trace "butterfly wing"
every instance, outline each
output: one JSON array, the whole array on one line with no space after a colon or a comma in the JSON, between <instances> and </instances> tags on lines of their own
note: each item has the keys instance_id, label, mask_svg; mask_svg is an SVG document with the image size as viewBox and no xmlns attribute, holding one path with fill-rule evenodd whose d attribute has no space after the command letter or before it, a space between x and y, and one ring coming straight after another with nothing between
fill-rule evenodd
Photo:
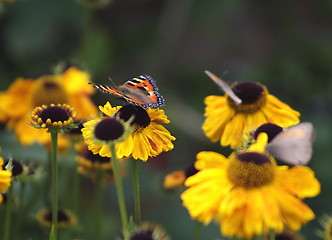
<instances>
[{"instance_id":1,"label":"butterfly wing","mask_svg":"<svg viewBox=\"0 0 332 240\"><path fill-rule=\"evenodd\" d=\"M306 165L311 158L312 154L312 145L315 135L315 131L311 122L304 122L291 127L284 131L280 133L266 146L266 150L277 159L289 164L296 165Z\"/></svg>"},{"instance_id":2,"label":"butterfly wing","mask_svg":"<svg viewBox=\"0 0 332 240\"><path fill-rule=\"evenodd\" d=\"M89 83L89 84L93 85L93 87L100 91L104 93L113 94L119 97L123 98L123 94L115 88L105 85Z\"/></svg>"},{"instance_id":3,"label":"butterfly wing","mask_svg":"<svg viewBox=\"0 0 332 240\"><path fill-rule=\"evenodd\" d=\"M144 108L150 108L162 106L164 105L164 100L162 96L157 92L158 88L154 80L150 76L146 75L142 75L137 77L136 77L129 80L122 85L116 88L113 88L105 85L101 85L93 84L94 87L102 92L106 93L113 94L121 98L134 105L143 107Z\"/></svg>"},{"instance_id":4,"label":"butterfly wing","mask_svg":"<svg viewBox=\"0 0 332 240\"><path fill-rule=\"evenodd\" d=\"M150 76L146 75L142 75L129 80L123 85L119 86L118 90L123 93L125 100L135 105L140 106L144 108L150 108L162 106L164 105L164 100L162 96L157 92L158 88L155 81Z\"/></svg>"},{"instance_id":5,"label":"butterfly wing","mask_svg":"<svg viewBox=\"0 0 332 240\"><path fill-rule=\"evenodd\" d=\"M242 103L242 100L236 95L228 84L224 81L218 77L214 74L209 71L206 70L205 72L220 88L234 101L237 105Z\"/></svg>"}]
</instances>

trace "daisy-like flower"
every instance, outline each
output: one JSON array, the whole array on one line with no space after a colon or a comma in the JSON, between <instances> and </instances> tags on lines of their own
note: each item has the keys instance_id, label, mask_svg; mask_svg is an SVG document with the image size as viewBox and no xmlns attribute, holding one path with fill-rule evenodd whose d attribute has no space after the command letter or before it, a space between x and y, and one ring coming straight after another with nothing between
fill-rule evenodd
<instances>
[{"instance_id":1,"label":"daisy-like flower","mask_svg":"<svg viewBox=\"0 0 332 240\"><path fill-rule=\"evenodd\" d=\"M96 175L101 173L102 175L103 182L114 182L114 175L113 175L111 159L108 157L103 157L98 154L94 154L89 150L88 149L86 144L84 143L79 143L81 144L77 144L76 148L78 152L78 154L76 157L77 166L77 170L80 174L88 176L92 178L92 179L96 179L97 177ZM126 175L126 170L124 166L121 161L120 167L120 171L122 176Z\"/></svg>"},{"instance_id":2,"label":"daisy-like flower","mask_svg":"<svg viewBox=\"0 0 332 240\"><path fill-rule=\"evenodd\" d=\"M226 236L250 239L255 235L267 234L269 229L273 229L278 233L282 232L285 227L293 231L298 231L302 225L316 217L313 212L301 199L318 195L320 191L320 184L314 176L314 172L306 166L297 166L290 168L286 166L277 166L274 159L263 151L267 140L267 134L261 133L259 143L255 144L244 152L234 152L227 158L217 152L198 152L195 167L200 171L186 180L185 184L188 188L181 196L184 205L188 210L192 218L207 224L216 219L220 224L221 233Z\"/></svg>"},{"instance_id":3,"label":"daisy-like flower","mask_svg":"<svg viewBox=\"0 0 332 240\"><path fill-rule=\"evenodd\" d=\"M77 223L77 219L76 217L70 210L66 209L59 209L58 212L57 217L58 215L58 227L61 228L68 228L76 224ZM52 211L48 209L44 208L39 211L36 216L37 221L43 226L48 228L52 226Z\"/></svg>"},{"instance_id":4,"label":"daisy-like flower","mask_svg":"<svg viewBox=\"0 0 332 240\"><path fill-rule=\"evenodd\" d=\"M50 142L49 135L36 129L28 124L29 120L29 115L35 107L44 105L57 104L67 104L73 106L81 119L89 120L97 116L98 110L89 97L95 90L88 85L90 81L89 75L75 67L71 67L59 75L49 75L43 76L35 80L31 79L17 78L11 85L7 91L0 92L0 122L5 122L8 130L13 130L19 142L24 145L29 145L38 142L42 144L46 144ZM59 139L59 143L67 144Z\"/></svg>"},{"instance_id":5,"label":"daisy-like flower","mask_svg":"<svg viewBox=\"0 0 332 240\"><path fill-rule=\"evenodd\" d=\"M204 116L206 117L204 122L202 128L208 138L213 142L220 141L221 146L226 146L230 145L231 148L237 148L241 146L243 141L246 137L245 133L249 132L253 129L265 123L273 123L285 128L299 123L299 119L300 113L294 110L289 106L278 99L269 93L266 87L257 83L249 82L241 82L233 85L231 89L234 93L241 101L241 103L236 103L227 93L223 96L209 96L205 98L206 107Z\"/></svg>"},{"instance_id":6,"label":"daisy-like flower","mask_svg":"<svg viewBox=\"0 0 332 240\"><path fill-rule=\"evenodd\" d=\"M125 121L132 119L131 125L134 127L133 132L122 142L116 143L116 149L117 159L132 157L135 159L139 159L143 161L147 161L149 157L153 157L157 156L161 153L171 150L174 147L172 143L175 139L166 128L158 123L169 123L169 121L163 110L159 109L148 109L146 110L137 106L127 105L123 107L112 107L108 101L104 106L100 106L100 110L108 117L116 116ZM97 120L92 120L84 124L84 128L82 129L84 140L88 145L88 148L95 154L99 154L102 156L110 157L111 155L109 147L107 144L103 144L95 140L93 134L95 126L101 119L95 119Z\"/></svg>"},{"instance_id":7,"label":"daisy-like flower","mask_svg":"<svg viewBox=\"0 0 332 240\"><path fill-rule=\"evenodd\" d=\"M4 165L4 160L1 156L0 158L0 167L1 165L0 172L0 192L4 193L4 191L5 193L10 186L11 186L11 182L12 172L10 171L5 170L2 168L6 168L6 165Z\"/></svg>"},{"instance_id":8,"label":"daisy-like flower","mask_svg":"<svg viewBox=\"0 0 332 240\"><path fill-rule=\"evenodd\" d=\"M133 232L129 238L131 240L140 240L144 239L151 240L170 240L170 238L166 231L160 226L152 223L147 222L143 222L143 223L136 227L135 231Z\"/></svg>"},{"instance_id":9,"label":"daisy-like flower","mask_svg":"<svg viewBox=\"0 0 332 240\"><path fill-rule=\"evenodd\" d=\"M75 119L77 115L73 108L66 104L58 104L56 105L52 104L49 106L43 105L40 107L36 107L33 111L31 115L32 125L37 128L41 128L48 129L48 131L54 131L52 130L63 132L67 131L72 128L78 127L74 124L73 124Z\"/></svg>"}]
</instances>

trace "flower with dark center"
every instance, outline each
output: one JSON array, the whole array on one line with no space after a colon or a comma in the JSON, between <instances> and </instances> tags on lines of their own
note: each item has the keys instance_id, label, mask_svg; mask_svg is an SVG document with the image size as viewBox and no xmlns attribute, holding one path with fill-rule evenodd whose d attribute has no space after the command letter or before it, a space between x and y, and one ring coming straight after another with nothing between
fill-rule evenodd
<instances>
[{"instance_id":1,"label":"flower with dark center","mask_svg":"<svg viewBox=\"0 0 332 240\"><path fill-rule=\"evenodd\" d=\"M87 73L75 67L71 67L57 75L50 75L42 76L36 79L29 79L19 78L14 81L6 91L0 92L0 122L6 123L7 128L14 131L19 142L24 145L30 145L36 142L45 145L50 145L50 136L45 132L39 130L26 123L30 121L29 117L34 108L42 105L59 104L67 104L73 107L81 119L85 120L89 120L97 116L98 112L90 97L96 91L87 83L91 81ZM70 145L68 140L63 136L59 136L59 148L68 148Z\"/></svg>"},{"instance_id":2,"label":"flower with dark center","mask_svg":"<svg viewBox=\"0 0 332 240\"><path fill-rule=\"evenodd\" d=\"M222 146L226 146L230 145L231 148L237 148L243 145L243 139L247 139L248 137L247 133L265 123L272 123L278 125L283 128L289 127L298 123L299 119L300 113L294 110L284 103L279 100L268 92L267 88L257 83L247 82L240 83L237 83L232 86L232 90L237 97L242 100L240 104L236 103L231 97L226 94L225 96L209 96L205 98L205 102L206 106L205 111L205 120L202 126L203 130L208 138L212 141L215 142L219 141Z\"/></svg>"},{"instance_id":3,"label":"flower with dark center","mask_svg":"<svg viewBox=\"0 0 332 240\"><path fill-rule=\"evenodd\" d=\"M301 199L316 196L320 191L320 183L315 177L313 171L306 166L298 166L290 168L286 166L277 166L274 159L265 153L260 138L258 143L255 143L244 152L234 152L227 158L219 153L208 151L198 153L195 165L198 172L186 180L185 184L188 188L180 197L192 218L206 224L215 219L220 226L221 233L225 236L232 238L252 239L256 235L267 235L270 229L274 229L276 233L280 233L286 228L297 232L301 226L315 217L313 212ZM267 141L266 133L263 140ZM259 136L264 136L262 132Z\"/></svg>"},{"instance_id":4,"label":"flower with dark center","mask_svg":"<svg viewBox=\"0 0 332 240\"><path fill-rule=\"evenodd\" d=\"M34 122L31 124L37 128L46 128L50 131L53 130L62 131L66 131L72 128L76 128L77 126L73 124L77 114L76 113L73 108L66 104L60 104L56 105L52 104L49 106L43 105L43 106L35 108L31 115L31 120Z\"/></svg>"},{"instance_id":5,"label":"flower with dark center","mask_svg":"<svg viewBox=\"0 0 332 240\"><path fill-rule=\"evenodd\" d=\"M94 120L89 121L83 124L84 127L82 129L83 137L90 150L90 145L98 145L103 146L109 150L110 143L119 143L125 141L126 139L132 131L129 122L125 122L119 118L111 117L101 117L103 118L98 118ZM103 157L107 157L105 156L100 154ZM92 151L94 154L98 154L94 152Z\"/></svg>"},{"instance_id":6,"label":"flower with dark center","mask_svg":"<svg viewBox=\"0 0 332 240\"><path fill-rule=\"evenodd\" d=\"M118 159L132 157L135 159L139 159L143 161L147 161L149 157L153 157L157 156L161 153L171 150L174 147L172 143L175 139L165 127L159 123L169 123L169 121L163 110L149 108L146 110L136 106L112 107L108 101L104 106L100 106L99 108L106 116L119 118L132 125L134 129L132 133L122 142L118 142L116 145L116 150ZM88 145L90 150L95 154L99 154L104 157L109 157L112 156L108 147L92 138L94 134L94 125L101 120L94 120L84 124L85 128L82 130L85 141Z\"/></svg>"},{"instance_id":7,"label":"flower with dark center","mask_svg":"<svg viewBox=\"0 0 332 240\"><path fill-rule=\"evenodd\" d=\"M170 238L166 231L160 226L152 223L146 222L144 222L137 226L134 231L129 238L131 240L170 240Z\"/></svg>"},{"instance_id":8,"label":"flower with dark center","mask_svg":"<svg viewBox=\"0 0 332 240\"><path fill-rule=\"evenodd\" d=\"M61 228L67 228L72 226L76 224L77 223L77 219L75 215L69 210L65 209L59 209L58 212L57 217L58 215L58 227ZM39 211L36 216L37 221L43 226L46 227L51 227L52 225L52 211L48 209L44 208Z\"/></svg>"}]
</instances>

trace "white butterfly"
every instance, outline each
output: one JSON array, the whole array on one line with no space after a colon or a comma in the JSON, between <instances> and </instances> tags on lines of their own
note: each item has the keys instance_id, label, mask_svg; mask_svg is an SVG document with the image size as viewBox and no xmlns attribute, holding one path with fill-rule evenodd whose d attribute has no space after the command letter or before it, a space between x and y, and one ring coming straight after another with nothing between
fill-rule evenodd
<instances>
[{"instance_id":1,"label":"white butterfly","mask_svg":"<svg viewBox=\"0 0 332 240\"><path fill-rule=\"evenodd\" d=\"M292 126L281 132L273 138L271 142L267 145L265 149L273 156L277 159L289 164L294 165L306 165L310 160L312 156L312 144L314 140L315 136L315 131L312 123L308 122L305 122Z\"/></svg>"}]
</instances>

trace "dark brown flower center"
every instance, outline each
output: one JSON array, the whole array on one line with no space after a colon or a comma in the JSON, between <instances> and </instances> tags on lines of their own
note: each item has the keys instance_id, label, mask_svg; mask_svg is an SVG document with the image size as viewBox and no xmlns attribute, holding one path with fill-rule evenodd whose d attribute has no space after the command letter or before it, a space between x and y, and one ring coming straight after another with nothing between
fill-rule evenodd
<instances>
[{"instance_id":1,"label":"dark brown flower center","mask_svg":"<svg viewBox=\"0 0 332 240\"><path fill-rule=\"evenodd\" d=\"M57 219L58 217L58 222L67 222L69 221L69 217L66 212L62 211L63 210L58 210ZM45 215L44 218L47 222L52 222L52 211L48 211Z\"/></svg>"},{"instance_id":2,"label":"dark brown flower center","mask_svg":"<svg viewBox=\"0 0 332 240\"><path fill-rule=\"evenodd\" d=\"M52 123L60 121L61 122L67 121L70 117L67 111L61 107L57 106L51 106L49 107L48 107L42 111L39 117L43 120L44 124L48 118L49 119L50 119Z\"/></svg>"},{"instance_id":3,"label":"dark brown flower center","mask_svg":"<svg viewBox=\"0 0 332 240\"><path fill-rule=\"evenodd\" d=\"M21 163L16 160L12 159L11 161L12 165L12 176L15 177L21 175L23 172L23 167ZM6 166L9 162L9 159L6 159L3 164L2 168L4 171Z\"/></svg>"},{"instance_id":4,"label":"dark brown flower center","mask_svg":"<svg viewBox=\"0 0 332 240\"><path fill-rule=\"evenodd\" d=\"M237 104L228 96L227 98L229 106L234 109L237 113L253 113L259 110L265 105L266 101L266 96L268 93L266 88L256 83L250 82L242 82L235 84L232 88L233 92L242 100L242 103L238 104Z\"/></svg>"},{"instance_id":5,"label":"dark brown flower center","mask_svg":"<svg viewBox=\"0 0 332 240\"><path fill-rule=\"evenodd\" d=\"M252 103L257 101L264 90L260 85L252 82L243 82L235 84L232 88L233 92L242 100L242 103L249 104L247 103Z\"/></svg>"},{"instance_id":6,"label":"dark brown flower center","mask_svg":"<svg viewBox=\"0 0 332 240\"><path fill-rule=\"evenodd\" d=\"M257 139L258 135L263 132L265 132L268 136L268 142L269 142L277 135L284 130L280 126L270 123L265 123L267 124L262 124L259 128L258 127L254 133L254 138Z\"/></svg>"},{"instance_id":7,"label":"dark brown flower center","mask_svg":"<svg viewBox=\"0 0 332 240\"><path fill-rule=\"evenodd\" d=\"M144 230L137 233L134 233L134 235L130 237L130 240L154 240L152 231L148 230Z\"/></svg>"},{"instance_id":8,"label":"dark brown flower center","mask_svg":"<svg viewBox=\"0 0 332 240\"><path fill-rule=\"evenodd\" d=\"M124 125L114 118L106 118L102 120L96 125L94 132L96 138L103 141L111 141L115 140L119 138L123 135L124 131Z\"/></svg>"},{"instance_id":9,"label":"dark brown flower center","mask_svg":"<svg viewBox=\"0 0 332 240\"><path fill-rule=\"evenodd\" d=\"M133 115L134 117L133 121L131 124L131 125L135 125L143 128L147 127L150 124L151 120L146 110L140 107L131 105L127 105L123 107L115 114L117 115L122 119L125 121L128 121Z\"/></svg>"}]
</instances>

